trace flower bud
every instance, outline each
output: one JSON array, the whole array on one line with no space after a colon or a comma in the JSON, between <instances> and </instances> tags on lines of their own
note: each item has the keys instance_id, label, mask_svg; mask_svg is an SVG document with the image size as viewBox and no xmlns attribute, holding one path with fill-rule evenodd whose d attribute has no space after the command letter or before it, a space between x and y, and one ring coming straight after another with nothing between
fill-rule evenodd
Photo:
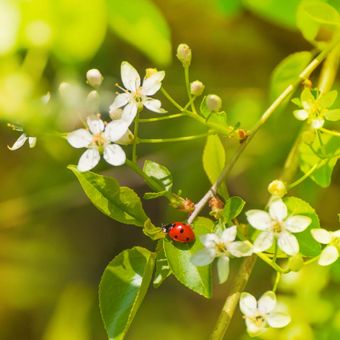
<instances>
[{"instance_id":1,"label":"flower bud","mask_svg":"<svg viewBox=\"0 0 340 340\"><path fill-rule=\"evenodd\" d=\"M218 197L214 196L209 201L209 206L211 209L210 215L218 219L222 216L223 212L224 204Z\"/></svg>"},{"instance_id":2,"label":"flower bud","mask_svg":"<svg viewBox=\"0 0 340 340\"><path fill-rule=\"evenodd\" d=\"M183 44L183 43L178 46L177 51L176 57L177 57L184 67L189 67L191 63L192 53L190 48L187 44Z\"/></svg>"},{"instance_id":3,"label":"flower bud","mask_svg":"<svg viewBox=\"0 0 340 340\"><path fill-rule=\"evenodd\" d=\"M87 96L86 101L87 110L94 113L98 111L99 105L99 95L97 91L96 90L91 90Z\"/></svg>"},{"instance_id":4,"label":"flower bud","mask_svg":"<svg viewBox=\"0 0 340 340\"><path fill-rule=\"evenodd\" d=\"M221 109L222 105L222 101L220 97L214 94L211 94L207 96L206 100L206 104L209 111L217 112Z\"/></svg>"},{"instance_id":5,"label":"flower bud","mask_svg":"<svg viewBox=\"0 0 340 340\"><path fill-rule=\"evenodd\" d=\"M196 96L200 96L203 92L205 87L204 85L201 81L197 80L195 81L193 81L190 85L190 90L192 95Z\"/></svg>"},{"instance_id":6,"label":"flower bud","mask_svg":"<svg viewBox=\"0 0 340 340\"><path fill-rule=\"evenodd\" d=\"M195 204L188 198L184 199L183 199L177 207L179 210L190 214L191 213L193 212L195 208Z\"/></svg>"},{"instance_id":7,"label":"flower bud","mask_svg":"<svg viewBox=\"0 0 340 340\"><path fill-rule=\"evenodd\" d=\"M239 139L240 143L243 143L248 137L249 136L247 131L243 129L238 129L237 128L236 133Z\"/></svg>"},{"instance_id":8,"label":"flower bud","mask_svg":"<svg viewBox=\"0 0 340 340\"><path fill-rule=\"evenodd\" d=\"M86 76L87 82L90 86L95 87L99 87L101 84L103 80L103 76L102 75L98 69L91 69L87 71Z\"/></svg>"},{"instance_id":9,"label":"flower bud","mask_svg":"<svg viewBox=\"0 0 340 340\"><path fill-rule=\"evenodd\" d=\"M289 269L292 271L297 272L301 270L304 265L304 262L301 254L297 254L289 258L288 263Z\"/></svg>"},{"instance_id":10,"label":"flower bud","mask_svg":"<svg viewBox=\"0 0 340 340\"><path fill-rule=\"evenodd\" d=\"M287 193L287 189L286 186L284 182L280 180L274 180L269 184L267 189L270 194L278 197L282 197Z\"/></svg>"},{"instance_id":11,"label":"flower bud","mask_svg":"<svg viewBox=\"0 0 340 340\"><path fill-rule=\"evenodd\" d=\"M121 108L113 108L115 109L110 108L109 113L111 119L113 120L117 120L121 118L123 111Z\"/></svg>"},{"instance_id":12,"label":"flower bud","mask_svg":"<svg viewBox=\"0 0 340 340\"><path fill-rule=\"evenodd\" d=\"M134 140L134 136L132 132L129 130L117 141L115 142L118 144L123 145L127 145L132 144Z\"/></svg>"}]
</instances>

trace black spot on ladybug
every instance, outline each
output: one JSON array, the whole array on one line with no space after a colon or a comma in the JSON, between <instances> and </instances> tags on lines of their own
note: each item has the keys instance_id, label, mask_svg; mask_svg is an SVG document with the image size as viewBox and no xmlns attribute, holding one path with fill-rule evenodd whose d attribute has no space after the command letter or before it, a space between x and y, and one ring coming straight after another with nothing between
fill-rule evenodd
<instances>
[{"instance_id":1,"label":"black spot on ladybug","mask_svg":"<svg viewBox=\"0 0 340 340\"><path fill-rule=\"evenodd\" d=\"M186 241L189 241L191 239L188 237L187 236Z\"/></svg>"},{"instance_id":2,"label":"black spot on ladybug","mask_svg":"<svg viewBox=\"0 0 340 340\"><path fill-rule=\"evenodd\" d=\"M183 233L184 231L183 227L180 231L180 233Z\"/></svg>"},{"instance_id":3,"label":"black spot on ladybug","mask_svg":"<svg viewBox=\"0 0 340 340\"><path fill-rule=\"evenodd\" d=\"M177 235L174 236L177 240L178 236Z\"/></svg>"}]
</instances>

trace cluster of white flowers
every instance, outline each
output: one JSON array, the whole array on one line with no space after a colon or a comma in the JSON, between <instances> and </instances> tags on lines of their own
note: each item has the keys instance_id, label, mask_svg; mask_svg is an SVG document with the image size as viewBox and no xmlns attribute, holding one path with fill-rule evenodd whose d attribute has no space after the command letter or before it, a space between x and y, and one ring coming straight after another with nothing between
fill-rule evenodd
<instances>
[{"instance_id":1,"label":"cluster of white flowers","mask_svg":"<svg viewBox=\"0 0 340 340\"><path fill-rule=\"evenodd\" d=\"M162 81L165 76L165 72L152 69L148 69L141 85L141 79L136 69L125 60L121 65L121 79L125 88L120 87L124 92L117 95L109 109L109 113L112 120L111 122L106 122L101 119L99 114L87 117L86 122L86 128L78 129L67 134L67 140L72 147L77 148L85 148L87 149L81 156L78 163L78 170L83 172L88 171L95 167L99 162L102 154L105 161L114 166L119 166L125 163L126 159L126 154L120 145L127 145L133 143L134 137L129 128L139 110L140 111L145 107L153 112L162 113L166 112L161 106L161 102L150 97L158 92L162 85ZM87 83L91 86L96 89L102 84L103 77L99 70L95 69L91 69L86 73ZM37 138L23 133L9 150L16 150L21 148L27 140L31 149L35 146ZM89 96L98 95L95 89L90 92Z\"/></svg>"},{"instance_id":2,"label":"cluster of white flowers","mask_svg":"<svg viewBox=\"0 0 340 340\"><path fill-rule=\"evenodd\" d=\"M134 138L133 134L128 128L133 121L138 111L145 107L152 111L160 113L164 111L159 100L148 97L154 95L161 87L161 83L165 75L164 71L156 72L148 72L143 81L143 85L141 86L140 76L134 67L127 62L122 62L121 67L121 76L122 82L125 87L124 92L117 95L109 110L112 121L108 123L104 122L99 116L87 118L87 129L78 129L68 134L67 139L70 144L76 148L85 148L87 149L79 159L78 166L78 171L89 171L97 165L100 160L101 152L105 161L114 166L119 166L125 163L126 157L124 150L117 144L124 145L132 143ZM97 87L101 84L103 78L98 70L90 70L87 74L87 80L90 85Z\"/></svg>"}]
</instances>

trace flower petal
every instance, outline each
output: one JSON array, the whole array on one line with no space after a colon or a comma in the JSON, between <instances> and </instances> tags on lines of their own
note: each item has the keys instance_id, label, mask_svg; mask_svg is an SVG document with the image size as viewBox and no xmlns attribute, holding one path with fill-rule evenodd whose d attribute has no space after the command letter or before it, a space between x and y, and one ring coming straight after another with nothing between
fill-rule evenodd
<instances>
[{"instance_id":1,"label":"flower petal","mask_svg":"<svg viewBox=\"0 0 340 340\"><path fill-rule=\"evenodd\" d=\"M276 296L274 292L272 291L268 291L264 293L258 301L258 309L261 314L267 314L273 311L276 305Z\"/></svg>"},{"instance_id":2,"label":"flower petal","mask_svg":"<svg viewBox=\"0 0 340 340\"><path fill-rule=\"evenodd\" d=\"M100 155L98 150L96 148L92 148L85 151L80 158L77 166L79 171L83 172L88 171L95 167L98 163L100 159Z\"/></svg>"},{"instance_id":3,"label":"flower petal","mask_svg":"<svg viewBox=\"0 0 340 340\"><path fill-rule=\"evenodd\" d=\"M261 232L256 239L253 246L253 252L256 253L266 250L272 246L274 240L274 236L272 232L266 231L262 232Z\"/></svg>"},{"instance_id":4,"label":"flower petal","mask_svg":"<svg viewBox=\"0 0 340 340\"><path fill-rule=\"evenodd\" d=\"M320 243L323 244L328 244L330 243L332 239L332 235L331 232L327 231L326 229L320 228L314 228L316 229L311 229L311 233L314 239Z\"/></svg>"},{"instance_id":5,"label":"flower petal","mask_svg":"<svg viewBox=\"0 0 340 340\"><path fill-rule=\"evenodd\" d=\"M242 241L237 241L228 244L227 249L233 256L238 257L244 257L249 256L251 255L253 250L251 245L249 243Z\"/></svg>"},{"instance_id":6,"label":"flower petal","mask_svg":"<svg viewBox=\"0 0 340 340\"><path fill-rule=\"evenodd\" d=\"M126 160L126 155L124 151L119 145L113 144L109 144L104 147L104 152L103 156L106 161L110 164L114 166L119 166L124 164Z\"/></svg>"},{"instance_id":7,"label":"flower petal","mask_svg":"<svg viewBox=\"0 0 340 340\"><path fill-rule=\"evenodd\" d=\"M84 129L79 129L72 132L67 135L67 140L71 146L73 146L75 148L79 148L88 147L91 143L93 138L91 134L88 130Z\"/></svg>"},{"instance_id":8,"label":"flower petal","mask_svg":"<svg viewBox=\"0 0 340 340\"><path fill-rule=\"evenodd\" d=\"M287 208L284 202L280 199L274 199L270 204L269 209L269 213L271 217L275 220L279 221L283 221L287 216Z\"/></svg>"},{"instance_id":9,"label":"flower petal","mask_svg":"<svg viewBox=\"0 0 340 340\"><path fill-rule=\"evenodd\" d=\"M199 237L202 244L207 248L215 248L216 243L217 243L221 242L219 237L215 234L214 233L210 233L208 234L204 234Z\"/></svg>"},{"instance_id":10,"label":"flower petal","mask_svg":"<svg viewBox=\"0 0 340 340\"><path fill-rule=\"evenodd\" d=\"M217 261L217 269L218 279L220 284L224 283L228 278L229 274L229 261L230 263L229 257L225 256L220 256Z\"/></svg>"},{"instance_id":11,"label":"flower petal","mask_svg":"<svg viewBox=\"0 0 340 340\"><path fill-rule=\"evenodd\" d=\"M144 79L142 87L142 94L148 96L154 95L160 88L161 87L161 83L165 76L165 72L164 71L160 71L153 74L149 77L145 79Z\"/></svg>"},{"instance_id":12,"label":"flower petal","mask_svg":"<svg viewBox=\"0 0 340 340\"><path fill-rule=\"evenodd\" d=\"M143 102L143 105L148 109L151 111L159 113L163 113L166 112L165 110L161 108L161 102L159 100L150 98L147 97Z\"/></svg>"},{"instance_id":13,"label":"flower petal","mask_svg":"<svg viewBox=\"0 0 340 340\"><path fill-rule=\"evenodd\" d=\"M260 210L250 210L246 212L246 216L248 221L255 229L262 230L266 230L270 228L272 224L272 220L270 216L267 212Z\"/></svg>"},{"instance_id":14,"label":"flower petal","mask_svg":"<svg viewBox=\"0 0 340 340\"><path fill-rule=\"evenodd\" d=\"M240 300L239 304L241 312L246 316L249 317L255 316L257 313L257 302L254 296L246 292L242 292L244 293L241 293Z\"/></svg>"},{"instance_id":15,"label":"flower petal","mask_svg":"<svg viewBox=\"0 0 340 340\"><path fill-rule=\"evenodd\" d=\"M123 112L121 118L122 119L126 121L128 125L130 125L134 119L137 113L138 108L136 103L135 102L131 102L125 106L123 110Z\"/></svg>"},{"instance_id":16,"label":"flower petal","mask_svg":"<svg viewBox=\"0 0 340 340\"><path fill-rule=\"evenodd\" d=\"M286 231L282 231L279 235L278 240L278 245L280 249L288 255L293 256L291 255L296 255L299 251L299 244L295 236Z\"/></svg>"},{"instance_id":17,"label":"flower petal","mask_svg":"<svg viewBox=\"0 0 340 340\"><path fill-rule=\"evenodd\" d=\"M306 216L300 215L296 215L288 218L285 222L286 229L291 232L296 233L304 231L311 223L312 222L311 218Z\"/></svg>"},{"instance_id":18,"label":"flower petal","mask_svg":"<svg viewBox=\"0 0 340 340\"><path fill-rule=\"evenodd\" d=\"M336 247L332 245L328 245L330 246L325 247L321 253L318 263L322 266L327 266L335 262L339 257L339 253Z\"/></svg>"},{"instance_id":19,"label":"flower petal","mask_svg":"<svg viewBox=\"0 0 340 340\"><path fill-rule=\"evenodd\" d=\"M215 253L209 248L205 248L203 249L202 249L193 254L190 260L195 266L204 266L209 264L212 263L215 257Z\"/></svg>"},{"instance_id":20,"label":"flower petal","mask_svg":"<svg viewBox=\"0 0 340 340\"><path fill-rule=\"evenodd\" d=\"M126 133L118 140L117 139L116 143L122 145L127 145L132 144L133 140L134 140L134 136L132 132L128 129Z\"/></svg>"},{"instance_id":21,"label":"flower petal","mask_svg":"<svg viewBox=\"0 0 340 340\"><path fill-rule=\"evenodd\" d=\"M128 103L131 96L127 93L119 93L115 98L109 109L109 111L110 113L115 111L119 108L123 107L124 106Z\"/></svg>"},{"instance_id":22,"label":"flower petal","mask_svg":"<svg viewBox=\"0 0 340 340\"><path fill-rule=\"evenodd\" d=\"M280 313L272 313L267 317L267 321L270 327L275 328L281 328L286 326L290 323L291 319L291 318L288 314Z\"/></svg>"},{"instance_id":23,"label":"flower petal","mask_svg":"<svg viewBox=\"0 0 340 340\"><path fill-rule=\"evenodd\" d=\"M140 77L137 71L132 65L125 61L121 63L121 75L122 81L126 89L131 90L129 91L135 92L140 86L141 82Z\"/></svg>"},{"instance_id":24,"label":"flower petal","mask_svg":"<svg viewBox=\"0 0 340 340\"><path fill-rule=\"evenodd\" d=\"M309 113L305 110L295 110L293 113L296 119L301 120L299 121L303 121L307 119L309 115Z\"/></svg>"},{"instance_id":25,"label":"flower petal","mask_svg":"<svg viewBox=\"0 0 340 340\"><path fill-rule=\"evenodd\" d=\"M319 118L317 119L313 119L311 123L312 128L316 129L320 129L324 124L324 119Z\"/></svg>"},{"instance_id":26,"label":"flower petal","mask_svg":"<svg viewBox=\"0 0 340 340\"><path fill-rule=\"evenodd\" d=\"M29 137L28 140L29 146L30 148L34 148L36 146L37 138L35 137Z\"/></svg>"},{"instance_id":27,"label":"flower petal","mask_svg":"<svg viewBox=\"0 0 340 340\"><path fill-rule=\"evenodd\" d=\"M13 151L18 149L22 147L28 138L25 133L24 133L19 136L19 137L13 145L14 146L10 147L8 145L9 150Z\"/></svg>"},{"instance_id":28,"label":"flower petal","mask_svg":"<svg viewBox=\"0 0 340 340\"><path fill-rule=\"evenodd\" d=\"M265 323L261 324L261 326L257 326L259 325L251 319L247 318L246 318L245 322L247 327L247 331L250 336L255 336L259 335L264 332L265 328L266 330Z\"/></svg>"},{"instance_id":29,"label":"flower petal","mask_svg":"<svg viewBox=\"0 0 340 340\"><path fill-rule=\"evenodd\" d=\"M231 226L223 231L221 236L221 240L226 244L235 240L237 233L237 227L235 226Z\"/></svg>"},{"instance_id":30,"label":"flower petal","mask_svg":"<svg viewBox=\"0 0 340 340\"><path fill-rule=\"evenodd\" d=\"M91 133L95 135L100 133L104 131L105 126L103 121L99 118L95 117L88 117L87 120L87 124Z\"/></svg>"},{"instance_id":31,"label":"flower petal","mask_svg":"<svg viewBox=\"0 0 340 340\"><path fill-rule=\"evenodd\" d=\"M105 128L105 132L104 133L105 137L108 141L115 142L124 136L128 130L128 125L126 121L122 120L114 120L109 123Z\"/></svg>"}]
</instances>

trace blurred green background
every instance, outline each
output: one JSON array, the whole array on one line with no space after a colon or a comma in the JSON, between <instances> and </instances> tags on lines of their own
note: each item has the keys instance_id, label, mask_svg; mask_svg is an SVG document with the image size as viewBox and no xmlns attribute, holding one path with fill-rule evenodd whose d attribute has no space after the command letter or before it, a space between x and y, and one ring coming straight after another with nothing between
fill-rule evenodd
<instances>
[{"instance_id":1,"label":"blurred green background","mask_svg":"<svg viewBox=\"0 0 340 340\"><path fill-rule=\"evenodd\" d=\"M0 171L1 179L0 202L0 339L51 340L77 340L106 339L98 308L97 287L106 264L121 250L137 245L155 247L138 228L119 224L103 215L92 206L65 165L77 163L80 152L73 149L62 139L48 135L38 139L37 148L29 150L27 146L13 153L5 147L12 144L20 134L6 127L7 122L22 124L30 135L39 135L43 132L70 131L80 125L79 119L89 113L85 95L91 90L85 83L85 72L91 68L98 68L106 78L101 93L102 114L106 114L115 90L114 83L120 80L119 69L122 60L127 60L143 73L143 68L154 67L166 70L165 87L183 104L186 99L182 68L174 58L176 46L185 41L193 50L191 79L204 81L208 93L216 93L221 96L231 124L238 122L246 129L251 127L269 103L271 72L282 59L293 52L313 49L296 28L295 17L299 0L152 0L94 0L0 0ZM183 287L172 277L159 288L150 290L126 338L133 340L207 339L227 293L232 278L224 286L215 285L213 299L206 300ZM265 339L340 339L340 263L329 268L312 267L284 278L280 290L294 320L285 330L266 334ZM241 196L248 202L246 208L263 206L267 199L266 187L271 180L277 177L300 124L291 113L293 105L287 103L270 121L254 140L234 170L229 182L230 193ZM175 188L183 190L183 195L197 201L210 185L201 167L201 155L204 144L202 140L178 144L150 145L138 148L142 159L152 159L165 165L173 172ZM331 187L322 190L309 179L293 193L315 206L324 227L338 229L338 218L340 177L335 168ZM142 125L140 130L143 137L167 137L182 136L204 131L201 126L186 118L177 121ZM186 217L168 207L163 199L144 202L145 209L157 225ZM271 288L273 272L259 261L246 290L259 295ZM96 170L114 176L122 184L130 186L141 194L147 189L141 180L125 167L112 169L102 163ZM241 315L237 312L233 321L228 339L248 339ZM48 92L52 94L48 106L39 99ZM165 108L170 112L177 112L159 95ZM235 146L232 141L227 141L226 150L230 154ZM239 262L235 260L232 265L232 277L235 273ZM339 10L340 0L328 1Z\"/></svg>"}]
</instances>

